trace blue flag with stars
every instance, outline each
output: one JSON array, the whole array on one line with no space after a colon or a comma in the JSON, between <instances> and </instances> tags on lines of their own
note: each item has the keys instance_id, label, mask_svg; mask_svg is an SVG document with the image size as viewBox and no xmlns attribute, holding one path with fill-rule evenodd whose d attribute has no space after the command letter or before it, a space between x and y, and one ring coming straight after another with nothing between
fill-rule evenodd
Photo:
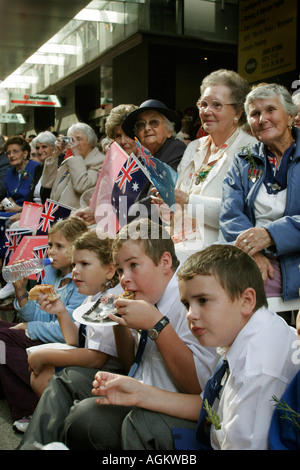
<instances>
[{"instance_id":1,"label":"blue flag with stars","mask_svg":"<svg viewBox=\"0 0 300 470\"><path fill-rule=\"evenodd\" d=\"M127 224L127 215L130 207L134 202L144 187L149 181L142 169L132 154L128 158L122 167L115 181L112 191L111 198L111 202L116 210L120 226Z\"/></svg>"},{"instance_id":2,"label":"blue flag with stars","mask_svg":"<svg viewBox=\"0 0 300 470\"><path fill-rule=\"evenodd\" d=\"M154 185L162 198L166 204L170 207L175 204L175 186L178 176L177 172L171 167L167 164L152 156L148 149L142 146L139 141L135 138L139 153L143 163L148 171L153 185Z\"/></svg>"}]
</instances>

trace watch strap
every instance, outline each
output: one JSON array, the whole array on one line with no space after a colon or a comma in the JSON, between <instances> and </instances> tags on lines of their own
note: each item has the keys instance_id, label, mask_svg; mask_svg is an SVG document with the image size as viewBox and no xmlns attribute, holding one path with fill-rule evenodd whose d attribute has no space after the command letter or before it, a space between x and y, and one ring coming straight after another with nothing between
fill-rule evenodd
<instances>
[{"instance_id":1,"label":"watch strap","mask_svg":"<svg viewBox=\"0 0 300 470\"><path fill-rule=\"evenodd\" d=\"M155 324L154 327L148 330L148 337L149 335L151 339L155 339L157 338L159 333L161 332L163 328L169 324L169 320L167 316L163 316L160 321ZM156 338L153 338L151 334L151 332L156 332Z\"/></svg>"}]
</instances>

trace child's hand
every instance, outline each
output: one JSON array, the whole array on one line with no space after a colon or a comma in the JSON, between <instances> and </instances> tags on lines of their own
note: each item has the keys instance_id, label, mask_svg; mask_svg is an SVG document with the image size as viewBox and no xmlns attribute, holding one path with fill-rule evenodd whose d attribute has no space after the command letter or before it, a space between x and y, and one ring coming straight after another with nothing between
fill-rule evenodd
<instances>
[{"instance_id":1,"label":"child's hand","mask_svg":"<svg viewBox=\"0 0 300 470\"><path fill-rule=\"evenodd\" d=\"M117 308L118 314L121 318L115 315L111 314L108 315L112 320L117 322L122 325L135 329L148 329L153 327L163 316L155 306L143 300L117 299L114 304Z\"/></svg>"},{"instance_id":2,"label":"child's hand","mask_svg":"<svg viewBox=\"0 0 300 470\"><path fill-rule=\"evenodd\" d=\"M41 309L50 314L61 315L62 315L67 312L67 311L64 304L63 303L60 298L57 299L53 301L49 301L47 297L48 297L47 294L40 294L37 299L37 301L39 304Z\"/></svg>"},{"instance_id":3,"label":"child's hand","mask_svg":"<svg viewBox=\"0 0 300 470\"><path fill-rule=\"evenodd\" d=\"M140 384L137 380L121 375L104 372L97 372L93 385L92 394L100 397L96 400L98 404L111 404L125 406L138 406L139 400L139 394Z\"/></svg>"}]
</instances>

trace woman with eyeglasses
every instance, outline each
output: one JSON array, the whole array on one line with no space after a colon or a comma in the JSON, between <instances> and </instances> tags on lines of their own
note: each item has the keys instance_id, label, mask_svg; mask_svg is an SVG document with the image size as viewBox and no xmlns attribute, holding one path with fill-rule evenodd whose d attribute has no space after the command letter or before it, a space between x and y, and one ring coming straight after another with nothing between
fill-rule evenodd
<instances>
[{"instance_id":1,"label":"woman with eyeglasses","mask_svg":"<svg viewBox=\"0 0 300 470\"><path fill-rule=\"evenodd\" d=\"M172 220L173 237L178 257L183 260L192 253L215 242L218 238L219 220L222 192L222 182L231 164L233 157L242 147L256 142L255 138L243 131L241 127L246 121L244 111L244 103L246 96L250 89L247 81L234 71L222 69L213 72L203 79L200 89L201 95L197 103L202 126L208 135L199 139L192 141L188 146L177 169L179 175L177 180L175 192L176 206L175 214ZM153 198L155 203L162 202L156 194Z\"/></svg>"},{"instance_id":2,"label":"woman with eyeglasses","mask_svg":"<svg viewBox=\"0 0 300 470\"><path fill-rule=\"evenodd\" d=\"M183 142L176 138L176 134L181 130L181 118L177 112L169 108L161 101L154 99L149 99L141 104L139 107L126 116L122 124L122 128L126 135L132 138L137 137L141 144L149 150L154 157L167 164L176 171L187 146ZM151 214L151 184L149 183L143 189L135 201L147 208L149 217ZM129 210L129 221L131 215ZM132 218L136 217L132 214Z\"/></svg>"}]
</instances>

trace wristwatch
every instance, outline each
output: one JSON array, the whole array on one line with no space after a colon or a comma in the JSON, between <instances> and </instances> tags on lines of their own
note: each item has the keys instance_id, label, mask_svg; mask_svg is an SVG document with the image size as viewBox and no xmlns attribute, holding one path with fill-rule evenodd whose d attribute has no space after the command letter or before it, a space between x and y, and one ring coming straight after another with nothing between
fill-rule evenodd
<instances>
[{"instance_id":1,"label":"wristwatch","mask_svg":"<svg viewBox=\"0 0 300 470\"><path fill-rule=\"evenodd\" d=\"M163 328L169 324L169 319L165 316L152 328L148 329L148 335L152 340L156 340L158 337Z\"/></svg>"}]
</instances>

